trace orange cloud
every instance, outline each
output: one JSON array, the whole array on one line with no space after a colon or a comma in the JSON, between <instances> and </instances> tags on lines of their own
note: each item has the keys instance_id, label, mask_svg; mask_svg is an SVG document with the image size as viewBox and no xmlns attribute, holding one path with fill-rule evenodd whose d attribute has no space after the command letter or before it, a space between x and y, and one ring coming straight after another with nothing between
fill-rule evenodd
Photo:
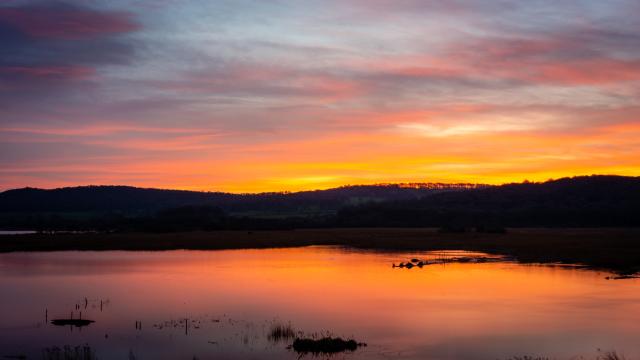
<instances>
[{"instance_id":1,"label":"orange cloud","mask_svg":"<svg viewBox=\"0 0 640 360\"><path fill-rule=\"evenodd\" d=\"M636 156L640 149L640 126L636 123L600 126L581 133L547 133L524 131L466 133L425 139L419 134L380 131L372 134L340 133L313 138L245 146L241 149L219 145L215 147L164 153L150 144L151 150L140 155L97 159L70 158L66 163L59 161L54 165L46 165L36 160L3 170L9 182L18 185L24 181L39 186L73 185L79 177L86 183L124 183L138 186L245 192L326 188L347 184L426 181L500 183L525 180L543 180L565 176L598 173L614 173L626 175L640 175L640 159ZM45 182L36 175L43 173L57 173L60 177ZM142 143L137 147L141 150L148 144Z\"/></svg>"}]
</instances>

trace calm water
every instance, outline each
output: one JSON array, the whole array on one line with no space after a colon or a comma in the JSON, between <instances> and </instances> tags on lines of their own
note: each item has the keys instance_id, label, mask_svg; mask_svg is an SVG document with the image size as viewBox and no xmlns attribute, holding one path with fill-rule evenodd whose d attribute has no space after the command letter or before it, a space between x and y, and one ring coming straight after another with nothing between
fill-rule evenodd
<instances>
[{"instance_id":1,"label":"calm water","mask_svg":"<svg viewBox=\"0 0 640 360\"><path fill-rule=\"evenodd\" d=\"M310 247L292 249L213 251L12 253L0 255L0 356L25 354L28 359L42 359L42 349L66 345L89 345L100 359L129 359L130 353L139 359L295 359L299 356L286 348L290 341L275 343L267 339L270 327L278 323L291 324L294 328L307 333L329 331L336 335L351 336L370 345L355 352L338 355L337 359L498 359L524 355L541 355L562 359L580 356L596 358L598 349L619 351L632 359L640 359L640 280L605 281L606 274L571 268L520 265L511 263L475 263L439 265L416 269L391 269L391 263L419 256L428 257L428 253L395 254L352 251L338 248ZM45 322L45 308L49 319L81 316L97 322L83 328L59 327Z\"/></svg>"}]
</instances>

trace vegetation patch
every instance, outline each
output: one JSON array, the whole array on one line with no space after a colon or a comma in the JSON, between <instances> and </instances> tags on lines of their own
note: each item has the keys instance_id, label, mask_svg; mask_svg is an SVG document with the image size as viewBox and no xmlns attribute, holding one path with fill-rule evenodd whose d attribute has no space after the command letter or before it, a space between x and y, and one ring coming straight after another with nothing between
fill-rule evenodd
<instances>
[{"instance_id":1,"label":"vegetation patch","mask_svg":"<svg viewBox=\"0 0 640 360\"><path fill-rule=\"evenodd\" d=\"M51 321L52 324L58 326L70 326L81 327L90 325L90 324L96 322L92 320L82 319L55 319Z\"/></svg>"},{"instance_id":2,"label":"vegetation patch","mask_svg":"<svg viewBox=\"0 0 640 360\"><path fill-rule=\"evenodd\" d=\"M301 354L305 354L309 353L319 355L332 354L349 351L354 351L361 347L366 346L366 343L360 343L353 339L349 339L345 340L340 337L335 337L327 336L316 339L314 338L296 338L291 346L294 351Z\"/></svg>"},{"instance_id":3,"label":"vegetation patch","mask_svg":"<svg viewBox=\"0 0 640 360\"><path fill-rule=\"evenodd\" d=\"M93 360L97 359L95 352L89 345L77 346L73 347L68 345L61 348L56 346L49 348L43 349L42 354L42 358L45 360Z\"/></svg>"},{"instance_id":4,"label":"vegetation patch","mask_svg":"<svg viewBox=\"0 0 640 360\"><path fill-rule=\"evenodd\" d=\"M273 342L278 342L292 339L296 338L296 330L289 324L283 324L277 323L272 325L268 334L268 339Z\"/></svg>"}]
</instances>

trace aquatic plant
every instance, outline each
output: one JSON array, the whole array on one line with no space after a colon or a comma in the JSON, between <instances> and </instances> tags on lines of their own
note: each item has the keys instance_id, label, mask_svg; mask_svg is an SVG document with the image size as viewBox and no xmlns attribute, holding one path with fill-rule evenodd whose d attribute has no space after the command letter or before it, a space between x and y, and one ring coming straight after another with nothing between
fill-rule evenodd
<instances>
[{"instance_id":1,"label":"aquatic plant","mask_svg":"<svg viewBox=\"0 0 640 360\"><path fill-rule=\"evenodd\" d=\"M49 348L43 349L42 354L44 360L97 360L95 353L88 345L78 346L73 347L66 345L62 348L56 346Z\"/></svg>"},{"instance_id":2,"label":"aquatic plant","mask_svg":"<svg viewBox=\"0 0 640 360\"><path fill-rule=\"evenodd\" d=\"M268 334L268 340L275 342L280 342L280 341L292 339L296 337L296 330L292 327L290 323L284 324L278 323L274 323L271 327Z\"/></svg>"},{"instance_id":3,"label":"aquatic plant","mask_svg":"<svg viewBox=\"0 0 640 360\"><path fill-rule=\"evenodd\" d=\"M598 360L626 360L626 358L622 355L618 355L616 351L611 351L605 353L601 356L598 357Z\"/></svg>"},{"instance_id":4,"label":"aquatic plant","mask_svg":"<svg viewBox=\"0 0 640 360\"><path fill-rule=\"evenodd\" d=\"M600 355L595 358L597 360L627 360L623 355L619 355L616 351L609 351L611 352L606 352ZM515 356L508 359L509 360L551 360L547 357L531 356L526 355L524 356ZM581 356L580 359L584 359Z\"/></svg>"},{"instance_id":5,"label":"aquatic plant","mask_svg":"<svg viewBox=\"0 0 640 360\"><path fill-rule=\"evenodd\" d=\"M340 337L335 337L337 338L327 336L318 339L312 338L296 338L290 348L300 354L304 354L309 353L318 355L323 354L333 354L348 351L355 351L359 347L367 345L364 343L360 343L352 339L345 340Z\"/></svg>"},{"instance_id":6,"label":"aquatic plant","mask_svg":"<svg viewBox=\"0 0 640 360\"><path fill-rule=\"evenodd\" d=\"M85 319L53 319L52 321L51 319L51 324L58 326L70 326L81 327L90 325L90 324L95 322L96 321Z\"/></svg>"}]
</instances>

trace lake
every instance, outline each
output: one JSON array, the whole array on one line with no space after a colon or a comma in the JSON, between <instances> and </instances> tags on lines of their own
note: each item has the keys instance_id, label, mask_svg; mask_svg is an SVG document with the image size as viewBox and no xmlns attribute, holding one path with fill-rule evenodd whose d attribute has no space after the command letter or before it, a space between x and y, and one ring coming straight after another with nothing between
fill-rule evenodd
<instances>
[{"instance_id":1,"label":"lake","mask_svg":"<svg viewBox=\"0 0 640 360\"><path fill-rule=\"evenodd\" d=\"M283 325L307 334L331 334L367 343L356 351L338 354L337 359L504 359L516 356L532 355L560 359L595 358L604 352L614 350L630 359L640 358L640 283L639 279L607 280L609 274L568 266L523 265L511 262L453 263L411 268L392 268L392 264L414 258L426 259L458 255L463 252L370 252L337 247L306 247L300 248L255 250L136 252L111 251L96 252L0 253L0 356L24 356L28 359L41 359L66 345L86 347L100 359L297 359L300 355L288 348L293 339L277 341L269 338L270 330L277 325ZM84 327L52 325L51 320L72 317L96 321Z\"/></svg>"}]
</instances>

